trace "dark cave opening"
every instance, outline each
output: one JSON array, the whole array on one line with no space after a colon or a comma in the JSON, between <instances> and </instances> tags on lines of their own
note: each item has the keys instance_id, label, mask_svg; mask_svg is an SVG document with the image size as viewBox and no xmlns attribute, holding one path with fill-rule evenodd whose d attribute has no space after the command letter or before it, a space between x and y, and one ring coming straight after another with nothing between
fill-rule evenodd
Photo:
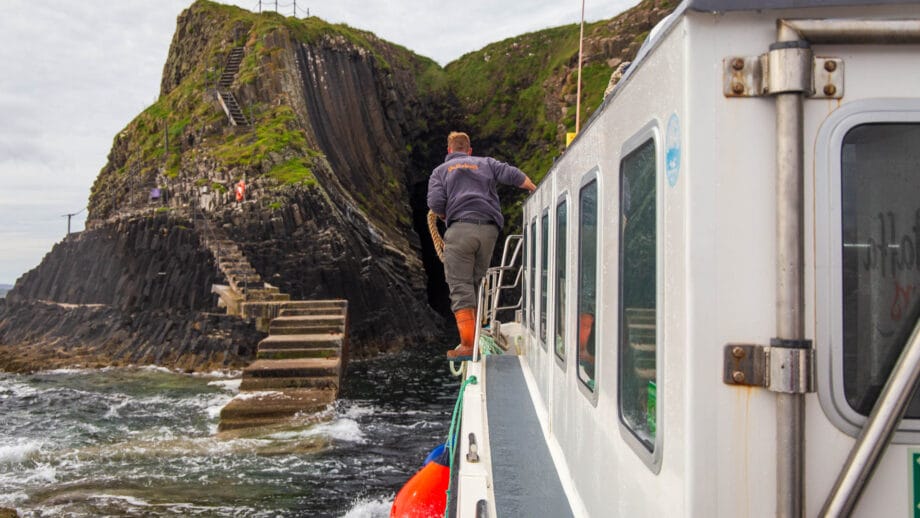
<instances>
[{"instance_id":1,"label":"dark cave opening","mask_svg":"<svg viewBox=\"0 0 920 518\"><path fill-rule=\"evenodd\" d=\"M414 183L411 189L411 204L413 216L413 227L420 239L422 251L422 258L427 278L427 292L429 305L440 314L447 316L451 314L448 288L445 279L443 266L436 253L427 222L427 215L429 210L427 204L427 181Z\"/></svg>"}]
</instances>

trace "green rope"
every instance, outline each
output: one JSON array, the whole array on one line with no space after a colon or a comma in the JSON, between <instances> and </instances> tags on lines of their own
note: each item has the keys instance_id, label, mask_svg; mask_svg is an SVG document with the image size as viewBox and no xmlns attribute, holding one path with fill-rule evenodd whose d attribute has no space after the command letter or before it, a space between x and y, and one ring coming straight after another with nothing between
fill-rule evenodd
<instances>
[{"instance_id":1,"label":"green rope","mask_svg":"<svg viewBox=\"0 0 920 518\"><path fill-rule=\"evenodd\" d=\"M445 510L444 514L445 518L449 517L450 493L450 489L454 473L455 444L460 425L460 419L462 416L462 404L466 387L469 384L477 384L478 382L475 375L470 375L462 384L459 391L459 395L455 404L451 420L446 446L448 450L450 461L449 480Z\"/></svg>"},{"instance_id":2,"label":"green rope","mask_svg":"<svg viewBox=\"0 0 920 518\"><path fill-rule=\"evenodd\" d=\"M480 336L480 347L481 355L484 356L492 354L493 355L499 355L503 354L503 350L499 347L491 336L482 334Z\"/></svg>"}]
</instances>

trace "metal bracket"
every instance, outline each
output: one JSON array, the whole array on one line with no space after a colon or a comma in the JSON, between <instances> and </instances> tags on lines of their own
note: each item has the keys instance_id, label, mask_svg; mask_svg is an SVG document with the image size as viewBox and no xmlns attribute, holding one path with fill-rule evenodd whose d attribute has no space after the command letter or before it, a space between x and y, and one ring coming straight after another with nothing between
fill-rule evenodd
<instances>
[{"instance_id":1,"label":"metal bracket","mask_svg":"<svg viewBox=\"0 0 920 518\"><path fill-rule=\"evenodd\" d=\"M759 56L736 56L728 57L723 60L723 94L727 97L755 97L768 96L779 92L771 92L770 73L770 52ZM841 58L813 57L812 61L811 86L803 91L809 99L841 99L844 94L844 62ZM774 78L775 86L778 79ZM777 51L772 51L775 57ZM774 86L774 90L780 87Z\"/></svg>"},{"instance_id":2,"label":"metal bracket","mask_svg":"<svg viewBox=\"0 0 920 518\"><path fill-rule=\"evenodd\" d=\"M723 356L723 382L729 385L763 387L775 392L798 394L814 392L815 367L814 362L814 350L810 345L810 341L805 341L809 346L804 348L775 346L776 347L747 344L729 344L725 346Z\"/></svg>"},{"instance_id":3,"label":"metal bracket","mask_svg":"<svg viewBox=\"0 0 920 518\"><path fill-rule=\"evenodd\" d=\"M469 450L466 456L466 460L471 463L477 463L480 459L478 453L478 448L475 437L474 433L469 433Z\"/></svg>"}]
</instances>

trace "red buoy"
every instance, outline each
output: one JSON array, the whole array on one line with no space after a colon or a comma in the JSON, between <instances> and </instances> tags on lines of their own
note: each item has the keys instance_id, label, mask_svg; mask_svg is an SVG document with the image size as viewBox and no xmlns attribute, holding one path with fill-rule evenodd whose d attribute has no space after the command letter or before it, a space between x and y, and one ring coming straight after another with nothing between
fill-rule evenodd
<instances>
[{"instance_id":1,"label":"red buoy","mask_svg":"<svg viewBox=\"0 0 920 518\"><path fill-rule=\"evenodd\" d=\"M446 492L448 488L450 475L450 468L431 460L404 485L395 498L391 511L391 518L438 518L444 515L446 504Z\"/></svg>"}]
</instances>

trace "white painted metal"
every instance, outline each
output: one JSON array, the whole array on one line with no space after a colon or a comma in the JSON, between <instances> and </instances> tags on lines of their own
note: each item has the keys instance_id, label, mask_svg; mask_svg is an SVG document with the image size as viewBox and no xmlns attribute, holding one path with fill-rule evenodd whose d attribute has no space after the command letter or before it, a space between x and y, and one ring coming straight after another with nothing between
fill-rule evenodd
<instances>
[{"instance_id":1,"label":"white painted metal","mask_svg":"<svg viewBox=\"0 0 920 518\"><path fill-rule=\"evenodd\" d=\"M462 422L458 439L460 449L458 473L457 517L474 517L478 500L485 499L489 507L489 516L496 516L495 501L491 476L491 449L489 445L487 412L484 403L485 370L482 362L466 362L467 376L476 376L477 384L468 384L465 389ZM477 441L479 461L473 464L466 459L470 449L468 438L470 433L474 433Z\"/></svg>"},{"instance_id":2,"label":"white painted metal","mask_svg":"<svg viewBox=\"0 0 920 518\"><path fill-rule=\"evenodd\" d=\"M685 9L599 113L589 122L524 207L526 227L548 207L551 232L555 227L555 207L560 195L568 192L569 207L566 363L563 369L552 358L552 339L544 351L539 344L539 263L535 280L535 332L523 327L524 364L543 429L577 516L773 516L777 513L775 395L767 390L723 385L721 351L726 343L767 343L776 333L776 242L774 102L763 98L727 99L722 93L722 61L727 56L759 56L775 41L777 19L830 18L920 19L920 4L887 6L740 11L712 14ZM663 169L658 172L658 424L660 468L657 472L628 443L619 422L617 395L619 165L624 143L649 127L658 129L658 161L665 164L665 138L672 116L679 122L680 165L673 183ZM833 362L826 350L840 339L839 263L835 268L833 232L839 233L839 181L835 191L832 177L839 171L816 168L816 152L828 144L819 140L822 125L849 104L884 98L916 98L920 89L919 46L813 45L814 55L841 58L846 66L844 98L806 100L803 109L805 188L805 337L816 341L819 392L833 389L822 380L830 376ZM598 177L600 240L596 399L587 396L575 374L576 338L578 192L585 175L596 168ZM819 394L805 395L805 516L816 516L855 440L831 406L819 404ZM909 513L907 451L920 441L889 446L853 516L903 516ZM553 293L548 294L548 337L553 336Z\"/></svg>"}]
</instances>

